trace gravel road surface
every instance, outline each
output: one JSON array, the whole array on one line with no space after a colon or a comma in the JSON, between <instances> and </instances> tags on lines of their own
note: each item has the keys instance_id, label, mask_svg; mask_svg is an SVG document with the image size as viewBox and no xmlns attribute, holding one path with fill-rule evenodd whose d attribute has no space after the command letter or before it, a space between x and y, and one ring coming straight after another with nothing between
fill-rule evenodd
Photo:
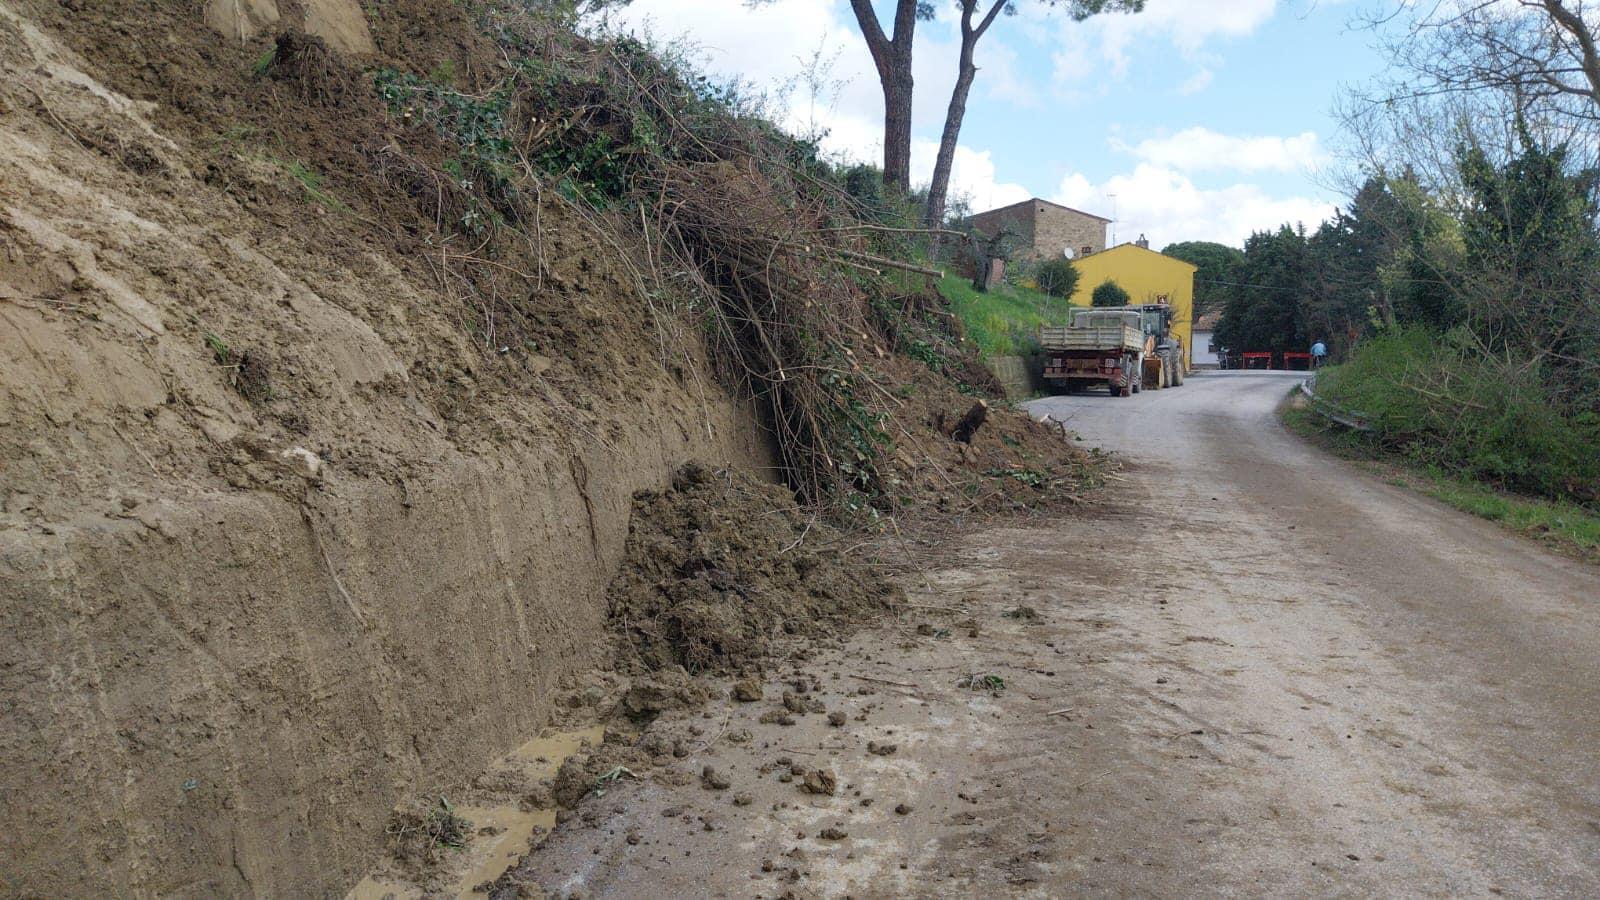
<instances>
[{"instance_id":1,"label":"gravel road surface","mask_svg":"<svg viewBox=\"0 0 1600 900\"><path fill-rule=\"evenodd\" d=\"M624 784L571 820L522 863L522 872L555 895L658 896L1600 896L1600 573L1332 459L1284 432L1273 413L1296 380L1285 372L1197 374L1184 387L1121 399L1092 395L1043 399L1029 405L1127 458L1126 480L1085 514L969 533L923 550L924 574L908 581L914 612L773 668L763 703L721 702L661 724L694 741L687 772L712 764L728 788L655 780ZM791 725L759 720L796 681L818 709L845 713L842 726L802 712ZM834 794L806 792L804 772L823 768L838 781Z\"/></svg>"}]
</instances>

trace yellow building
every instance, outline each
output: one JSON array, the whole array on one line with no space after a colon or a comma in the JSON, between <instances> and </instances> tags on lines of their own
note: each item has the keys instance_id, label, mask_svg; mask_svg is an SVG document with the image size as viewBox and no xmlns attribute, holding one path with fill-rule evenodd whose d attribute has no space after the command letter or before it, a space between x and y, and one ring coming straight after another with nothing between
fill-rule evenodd
<instances>
[{"instance_id":1,"label":"yellow building","mask_svg":"<svg viewBox=\"0 0 1600 900\"><path fill-rule=\"evenodd\" d=\"M1073 264L1081 276L1071 301L1074 305L1090 307L1093 290L1108 280L1113 280L1128 293L1132 304L1167 303L1173 307L1173 332L1183 342L1186 370L1193 365L1192 330L1195 265L1154 251L1135 243L1126 243L1103 251L1074 259Z\"/></svg>"}]
</instances>

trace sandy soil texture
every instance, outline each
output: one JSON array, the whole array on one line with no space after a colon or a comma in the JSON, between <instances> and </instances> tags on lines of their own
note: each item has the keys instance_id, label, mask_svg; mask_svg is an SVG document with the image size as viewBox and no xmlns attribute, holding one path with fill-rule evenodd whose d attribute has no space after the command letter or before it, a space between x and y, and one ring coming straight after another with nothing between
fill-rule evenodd
<instances>
[{"instance_id":1,"label":"sandy soil texture","mask_svg":"<svg viewBox=\"0 0 1600 900\"><path fill-rule=\"evenodd\" d=\"M1600 889L1600 788L1593 757L1600 735L1600 575L1431 501L1366 477L1284 433L1272 412L1295 380L1287 374L1199 375L1182 388L1117 400L1096 396L1051 398L1032 405L1129 459L1126 483L1090 515L968 534L944 545L916 547L922 566L906 579L911 615L883 619L847 642L820 646L768 671L759 701L718 700L702 710L668 712L653 726L688 737L679 779L625 780L586 802L494 892L626 897L697 896L1424 895L1594 896Z\"/></svg>"}]
</instances>

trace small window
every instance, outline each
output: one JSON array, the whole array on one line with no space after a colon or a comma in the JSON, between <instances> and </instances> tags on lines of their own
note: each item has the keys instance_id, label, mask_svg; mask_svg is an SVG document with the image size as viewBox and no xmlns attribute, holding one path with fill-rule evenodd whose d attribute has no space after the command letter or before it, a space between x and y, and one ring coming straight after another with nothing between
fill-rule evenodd
<instances>
[{"instance_id":1,"label":"small window","mask_svg":"<svg viewBox=\"0 0 1600 900\"><path fill-rule=\"evenodd\" d=\"M1090 255L1094 252L1092 246L1088 245L1084 245L1082 249L1082 255L1086 256Z\"/></svg>"}]
</instances>

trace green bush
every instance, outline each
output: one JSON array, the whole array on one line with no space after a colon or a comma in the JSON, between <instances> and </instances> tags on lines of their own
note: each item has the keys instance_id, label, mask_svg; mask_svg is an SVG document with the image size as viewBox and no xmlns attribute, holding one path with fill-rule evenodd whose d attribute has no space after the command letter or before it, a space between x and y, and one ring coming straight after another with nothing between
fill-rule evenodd
<instances>
[{"instance_id":1,"label":"green bush","mask_svg":"<svg viewBox=\"0 0 1600 900\"><path fill-rule=\"evenodd\" d=\"M1034 274L1034 278L1040 290L1049 295L1060 298L1070 298L1075 291L1080 279L1080 273L1067 258L1056 258L1040 263Z\"/></svg>"},{"instance_id":2,"label":"green bush","mask_svg":"<svg viewBox=\"0 0 1600 900\"><path fill-rule=\"evenodd\" d=\"M1130 304L1131 298L1127 291L1122 288L1114 279L1108 279L1094 289L1091 296L1092 307L1110 307L1125 306Z\"/></svg>"},{"instance_id":3,"label":"green bush","mask_svg":"<svg viewBox=\"0 0 1600 900\"><path fill-rule=\"evenodd\" d=\"M1515 491L1591 504L1600 501L1600 422L1590 413L1563 410L1553 399L1548 379L1539 366L1495 359L1478 353L1454 333L1444 335L1418 326L1387 331L1359 345L1344 364L1324 370L1319 377L1319 392L1332 401L1361 414L1374 429L1375 439L1424 463Z\"/></svg>"}]
</instances>

